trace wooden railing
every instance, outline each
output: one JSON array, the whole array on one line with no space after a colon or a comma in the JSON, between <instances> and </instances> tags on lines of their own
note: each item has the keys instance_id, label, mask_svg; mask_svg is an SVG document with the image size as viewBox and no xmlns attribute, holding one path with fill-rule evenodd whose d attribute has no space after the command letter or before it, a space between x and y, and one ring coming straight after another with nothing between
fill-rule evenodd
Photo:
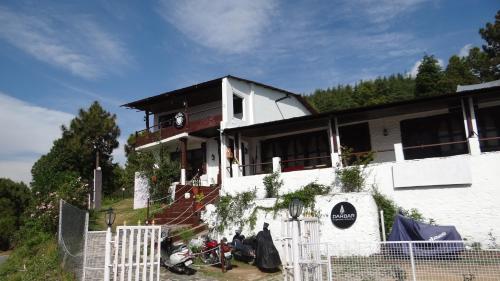
<instances>
[{"instance_id":1,"label":"wooden railing","mask_svg":"<svg viewBox=\"0 0 500 281\"><path fill-rule=\"evenodd\" d=\"M161 140L181 133L188 132L193 132L209 128L218 127L222 119L222 115L211 116L198 120L190 121L189 116L187 119L184 128L178 129L172 126L166 127L162 127L161 124L155 125L141 131L136 132L136 147L138 147L150 143L156 142Z\"/></svg>"}]
</instances>

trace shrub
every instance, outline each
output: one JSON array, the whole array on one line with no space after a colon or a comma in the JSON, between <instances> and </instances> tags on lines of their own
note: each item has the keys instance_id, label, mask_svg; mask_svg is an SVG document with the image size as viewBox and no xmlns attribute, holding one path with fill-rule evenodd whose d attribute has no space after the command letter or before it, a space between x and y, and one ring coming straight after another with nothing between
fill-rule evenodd
<instances>
[{"instance_id":1,"label":"shrub","mask_svg":"<svg viewBox=\"0 0 500 281\"><path fill-rule=\"evenodd\" d=\"M17 183L9 179L0 178L0 250L7 250L11 245L11 240L15 231L19 228L21 221L21 215L24 211L30 200L30 192L27 186L23 183Z\"/></svg>"},{"instance_id":2,"label":"shrub","mask_svg":"<svg viewBox=\"0 0 500 281\"><path fill-rule=\"evenodd\" d=\"M266 198L274 198L278 197L279 190L283 185L284 184L282 179L280 179L280 173L278 172L273 172L263 178L263 183L265 187L266 193Z\"/></svg>"},{"instance_id":3,"label":"shrub","mask_svg":"<svg viewBox=\"0 0 500 281\"><path fill-rule=\"evenodd\" d=\"M341 168L340 166L335 170L337 183L340 187L342 192L360 192L364 190L366 181L366 168L369 163L373 160L373 153L371 152L361 156L354 156L351 149L343 148L342 151L342 161L346 166ZM347 166L348 163L351 166Z\"/></svg>"}]
</instances>

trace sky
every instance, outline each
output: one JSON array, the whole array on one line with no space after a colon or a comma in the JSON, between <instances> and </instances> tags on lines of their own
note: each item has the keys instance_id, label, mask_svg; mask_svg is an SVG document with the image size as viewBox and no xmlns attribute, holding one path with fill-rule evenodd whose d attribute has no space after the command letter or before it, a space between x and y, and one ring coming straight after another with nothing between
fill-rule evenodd
<instances>
[{"instance_id":1,"label":"sky","mask_svg":"<svg viewBox=\"0 0 500 281\"><path fill-rule=\"evenodd\" d=\"M144 127L143 114L119 106L125 103L230 74L268 84L297 93L308 94L314 90L395 73L415 74L423 54L434 54L444 67L451 54L465 55L471 46L480 46L483 42L477 30L493 20L500 3L496 0L445 1L411 0L290 1L278 0L216 0L90 1L3 1L0 5L0 176L28 183L31 179L31 167L38 158L49 151L53 141L61 136L60 126L69 122L80 108L88 108L96 99L109 111L116 114L121 131L120 142L124 142L128 135ZM125 159L122 146L114 152L114 160L123 164Z\"/></svg>"}]
</instances>

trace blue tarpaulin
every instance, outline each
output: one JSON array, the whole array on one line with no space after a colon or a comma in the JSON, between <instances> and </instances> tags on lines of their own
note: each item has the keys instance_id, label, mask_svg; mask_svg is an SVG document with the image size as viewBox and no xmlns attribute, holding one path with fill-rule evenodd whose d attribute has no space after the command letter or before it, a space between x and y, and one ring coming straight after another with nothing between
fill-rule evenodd
<instances>
[{"instance_id":1,"label":"blue tarpaulin","mask_svg":"<svg viewBox=\"0 0 500 281\"><path fill-rule=\"evenodd\" d=\"M419 257L442 257L455 255L464 250L464 246L462 242L445 242L439 243L439 241L461 241L462 239L460 235L454 226L439 226L418 222L410 218L405 217L402 215L398 214L395 219L391 232L387 240L390 241L429 241L428 243L420 242L412 243L414 256ZM408 255L409 255L409 249L408 244L402 244L398 243L394 244L390 243L389 246L394 251Z\"/></svg>"}]
</instances>

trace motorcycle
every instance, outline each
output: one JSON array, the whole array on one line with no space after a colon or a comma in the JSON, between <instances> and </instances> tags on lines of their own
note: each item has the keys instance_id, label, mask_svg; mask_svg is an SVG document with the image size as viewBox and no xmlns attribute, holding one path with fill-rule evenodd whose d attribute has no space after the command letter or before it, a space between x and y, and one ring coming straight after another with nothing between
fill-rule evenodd
<instances>
[{"instance_id":1,"label":"motorcycle","mask_svg":"<svg viewBox=\"0 0 500 281\"><path fill-rule=\"evenodd\" d=\"M224 266L226 270L232 269L232 265L231 261L232 257L230 245L225 243L226 239L224 237L220 245L216 240L211 239L207 236L205 239L202 249L202 253L200 256L203 263L208 264L218 264L221 260L221 252L224 260Z\"/></svg>"},{"instance_id":2,"label":"motorcycle","mask_svg":"<svg viewBox=\"0 0 500 281\"><path fill-rule=\"evenodd\" d=\"M160 248L160 260L161 264L171 271L177 273L184 273L190 275L194 274L197 271L189 266L193 264L193 259L192 254L188 247L184 244L177 245L173 245L172 238L168 237L165 232L162 232Z\"/></svg>"},{"instance_id":3,"label":"motorcycle","mask_svg":"<svg viewBox=\"0 0 500 281\"><path fill-rule=\"evenodd\" d=\"M232 246L232 253L235 259L243 262L250 263L254 261L256 256L256 240L254 236L244 239L234 239L233 237Z\"/></svg>"}]
</instances>

